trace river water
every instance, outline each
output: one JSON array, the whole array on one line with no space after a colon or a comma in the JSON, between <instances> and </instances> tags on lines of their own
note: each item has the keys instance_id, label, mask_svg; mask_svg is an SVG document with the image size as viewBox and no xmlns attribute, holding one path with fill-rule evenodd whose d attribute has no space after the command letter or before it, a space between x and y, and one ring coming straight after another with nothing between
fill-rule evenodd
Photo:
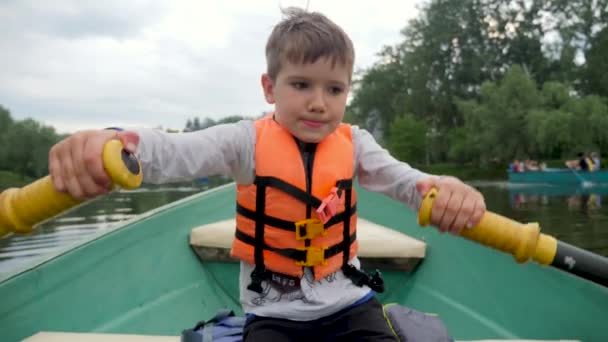
<instances>
[{"instance_id":1,"label":"river water","mask_svg":"<svg viewBox=\"0 0 608 342\"><path fill-rule=\"evenodd\" d=\"M479 189L485 196L488 209L521 222L539 222L544 232L566 242L608 257L608 188L572 188L541 186L511 186L504 182L469 182ZM42 225L30 236L11 236L0 240L0 275L15 271L36 260L67 246L110 228L119 222L163 205L208 189L210 184L195 184L183 186L144 188L133 191L116 192L88 203L56 219Z\"/></svg>"}]
</instances>

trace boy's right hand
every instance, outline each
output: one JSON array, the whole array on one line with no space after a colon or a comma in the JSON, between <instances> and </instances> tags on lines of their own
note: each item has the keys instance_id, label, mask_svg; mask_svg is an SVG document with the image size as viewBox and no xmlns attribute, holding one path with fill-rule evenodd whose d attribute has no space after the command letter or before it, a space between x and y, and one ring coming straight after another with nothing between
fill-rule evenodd
<instances>
[{"instance_id":1,"label":"boy's right hand","mask_svg":"<svg viewBox=\"0 0 608 342\"><path fill-rule=\"evenodd\" d=\"M78 132L64 139L52 147L49 153L49 172L56 191L70 194L74 198L82 200L106 193L111 190L111 181L103 166L102 154L105 143L112 139L117 139L121 141L128 152L135 153L139 140L137 133L130 131L102 130L90 130Z\"/></svg>"}]
</instances>

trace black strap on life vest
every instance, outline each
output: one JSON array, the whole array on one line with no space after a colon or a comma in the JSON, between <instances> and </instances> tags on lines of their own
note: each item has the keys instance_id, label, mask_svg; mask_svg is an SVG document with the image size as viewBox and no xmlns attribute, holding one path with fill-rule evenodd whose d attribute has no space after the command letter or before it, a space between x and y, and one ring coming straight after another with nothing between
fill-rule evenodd
<instances>
[{"instance_id":1,"label":"black strap on life vest","mask_svg":"<svg viewBox=\"0 0 608 342\"><path fill-rule=\"evenodd\" d=\"M317 209L321 204L322 200L291 184L281 179L275 177L269 176L256 176L254 180L254 184L258 186L258 187L262 185L266 187L271 187L279 190L297 199L301 202L309 205Z\"/></svg>"},{"instance_id":2,"label":"black strap on life vest","mask_svg":"<svg viewBox=\"0 0 608 342\"><path fill-rule=\"evenodd\" d=\"M347 243L350 230L350 220L345 220L344 223L342 247L343 253L343 259L342 270L345 276L351 280L355 285L360 287L366 285L376 292L380 293L384 292L384 282L381 274L379 270L376 270L371 276L362 270L358 270L353 265L349 264L350 258L350 244ZM345 189L345 216L350 217L351 204L352 198L352 188Z\"/></svg>"},{"instance_id":3,"label":"black strap on life vest","mask_svg":"<svg viewBox=\"0 0 608 342\"><path fill-rule=\"evenodd\" d=\"M244 217L254 221L261 220L263 221L264 225L271 226L278 229L289 231L295 233L296 229L295 222L282 219L266 215L259 216L257 211L251 210L237 203L236 208L237 213ZM344 212L339 213L334 216L324 225L325 229L329 229L339 223L344 222L347 216L347 211L342 211ZM357 211L356 204L353 204L350 211L350 216L354 215ZM302 228L302 229L305 236L305 228Z\"/></svg>"},{"instance_id":4,"label":"black strap on life vest","mask_svg":"<svg viewBox=\"0 0 608 342\"><path fill-rule=\"evenodd\" d=\"M261 285L262 282L265 278L266 273L263 256L263 249L255 247L254 250L254 256L255 268L252 272L251 276L252 282L248 285L248 289L258 293L262 293L263 289ZM259 217L264 216L265 209L266 187L265 183L257 186L256 191L256 212ZM264 244L264 222L261 220L255 220L255 229L254 246L260 246Z\"/></svg>"},{"instance_id":5,"label":"black strap on life vest","mask_svg":"<svg viewBox=\"0 0 608 342\"><path fill-rule=\"evenodd\" d=\"M300 261L304 262L307 258L307 252L304 250L295 249L291 248L279 248L273 247L263 243L262 249L274 252L276 253L294 260L295 261ZM343 251L344 245L342 241L337 244L332 246L325 249L324 254L324 258L327 259L332 257L338 254ZM251 245L256 246L256 240L250 236L241 232L237 230L234 237L244 243ZM356 232L347 237L347 242L349 246L356 240Z\"/></svg>"}]
</instances>

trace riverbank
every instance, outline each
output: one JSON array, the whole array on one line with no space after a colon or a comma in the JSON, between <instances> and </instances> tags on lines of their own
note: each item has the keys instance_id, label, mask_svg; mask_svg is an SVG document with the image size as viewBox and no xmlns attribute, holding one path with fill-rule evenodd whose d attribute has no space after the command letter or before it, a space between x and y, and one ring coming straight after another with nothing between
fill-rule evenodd
<instances>
[{"instance_id":1,"label":"riverbank","mask_svg":"<svg viewBox=\"0 0 608 342\"><path fill-rule=\"evenodd\" d=\"M456 177L462 180L494 180L498 181L507 179L506 166L495 164L485 167L481 167L465 164L442 163L438 163L427 166L425 165L411 165L414 167L429 174L442 175L448 175Z\"/></svg>"},{"instance_id":2,"label":"riverbank","mask_svg":"<svg viewBox=\"0 0 608 342\"><path fill-rule=\"evenodd\" d=\"M17 187L22 187L36 180L36 179L29 177L20 175L10 171L0 170L0 192L8 188ZM227 183L231 181L228 177L218 176L213 176L207 178L195 180L188 182L173 183L169 185L173 187L186 186L194 186L203 189L216 187ZM147 184L146 187L151 189L165 187L168 185L159 185Z\"/></svg>"},{"instance_id":3,"label":"riverbank","mask_svg":"<svg viewBox=\"0 0 608 342\"><path fill-rule=\"evenodd\" d=\"M463 180L482 180L503 181L507 180L507 165L499 164L491 164L484 167L480 167L470 164L442 163L436 163L431 165L418 165L412 164L412 167L431 174L442 175L447 175L454 176ZM34 180L28 177L24 178L12 172L0 170L0 191L9 187L19 187L27 184ZM224 177L210 177L204 180L198 180L204 182L209 182L211 186L221 185L229 181ZM565 161L561 160L550 160L546 162L548 167L563 167Z\"/></svg>"},{"instance_id":4,"label":"riverbank","mask_svg":"<svg viewBox=\"0 0 608 342\"><path fill-rule=\"evenodd\" d=\"M24 176L19 175L10 171L6 171L0 170L0 191L12 187L20 187L25 185L33 181L34 179Z\"/></svg>"},{"instance_id":5,"label":"riverbank","mask_svg":"<svg viewBox=\"0 0 608 342\"><path fill-rule=\"evenodd\" d=\"M480 168L467 165L443 163L428 166L422 165L418 166L412 165L414 167L430 174L445 175L449 175L457 177L463 180L506 180L506 167L500 166L496 166L485 168ZM36 179L25 177L9 171L0 170L0 191L12 187L21 187L30 183ZM205 183L211 187L224 184L228 181L225 177L210 177L207 179L197 181Z\"/></svg>"},{"instance_id":6,"label":"riverbank","mask_svg":"<svg viewBox=\"0 0 608 342\"><path fill-rule=\"evenodd\" d=\"M465 164L445 163L436 163L431 165L411 165L414 167L430 174L443 175L449 175L454 176L466 181L471 180L505 181L508 179L507 173L508 165L505 163L493 163L483 167L479 167L475 165L466 163ZM541 160L549 168L565 168L566 159L553 159L551 160Z\"/></svg>"}]
</instances>

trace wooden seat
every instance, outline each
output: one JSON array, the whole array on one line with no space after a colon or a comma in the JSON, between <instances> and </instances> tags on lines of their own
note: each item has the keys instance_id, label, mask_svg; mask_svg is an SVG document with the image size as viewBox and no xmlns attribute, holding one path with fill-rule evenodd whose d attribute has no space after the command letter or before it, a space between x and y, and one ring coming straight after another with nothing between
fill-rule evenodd
<instances>
[{"instance_id":1,"label":"wooden seat","mask_svg":"<svg viewBox=\"0 0 608 342\"><path fill-rule=\"evenodd\" d=\"M357 225L357 238L359 242L359 250L358 254L364 268L383 268L409 271L415 268L420 261L425 257L426 249L426 244L405 234L360 218ZM190 244L202 261L237 261L230 257L230 250L236 227L235 219L230 219L193 228L190 235Z\"/></svg>"}]
</instances>

